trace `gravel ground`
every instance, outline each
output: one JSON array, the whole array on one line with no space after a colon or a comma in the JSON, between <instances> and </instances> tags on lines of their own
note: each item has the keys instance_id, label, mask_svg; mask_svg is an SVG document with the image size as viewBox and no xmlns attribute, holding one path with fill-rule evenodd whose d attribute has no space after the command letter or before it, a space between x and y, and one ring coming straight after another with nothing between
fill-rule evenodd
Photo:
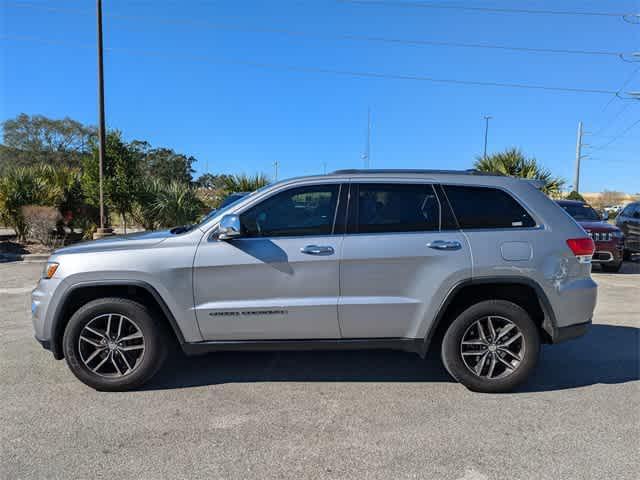
<instances>
[{"instance_id":1,"label":"gravel ground","mask_svg":"<svg viewBox=\"0 0 640 480\"><path fill-rule=\"evenodd\" d=\"M107 478L111 479L208 478L341 478L393 479L416 478L480 480L495 479L640 479L640 262L626 263L622 274L593 273L601 288L593 327L587 336L564 344L545 347L535 376L516 393L503 395L474 394L448 379L435 354L425 361L410 353L390 352L221 353L195 358L174 357L146 390L126 393L98 393L79 383L62 362L57 362L33 340L29 311L29 296L43 265L14 263L0 265L0 478Z\"/></svg>"}]
</instances>

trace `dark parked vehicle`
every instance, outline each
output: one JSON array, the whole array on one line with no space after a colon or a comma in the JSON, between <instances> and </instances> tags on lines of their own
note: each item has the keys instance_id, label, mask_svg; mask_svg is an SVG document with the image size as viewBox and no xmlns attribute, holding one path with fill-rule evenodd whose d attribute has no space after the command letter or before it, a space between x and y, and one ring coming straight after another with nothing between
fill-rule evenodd
<instances>
[{"instance_id":1,"label":"dark parked vehicle","mask_svg":"<svg viewBox=\"0 0 640 480\"><path fill-rule=\"evenodd\" d=\"M624 260L631 260L631 253L640 253L640 202L634 202L627 205L616 218L616 225L620 228L624 235Z\"/></svg>"},{"instance_id":2,"label":"dark parked vehicle","mask_svg":"<svg viewBox=\"0 0 640 480\"><path fill-rule=\"evenodd\" d=\"M593 256L592 263L600 265L605 272L616 272L620 270L623 260L623 232L617 227L608 223L598 212L589 205L581 201L569 200L561 200L556 202L572 217L580 224L595 242L595 252Z\"/></svg>"}]
</instances>

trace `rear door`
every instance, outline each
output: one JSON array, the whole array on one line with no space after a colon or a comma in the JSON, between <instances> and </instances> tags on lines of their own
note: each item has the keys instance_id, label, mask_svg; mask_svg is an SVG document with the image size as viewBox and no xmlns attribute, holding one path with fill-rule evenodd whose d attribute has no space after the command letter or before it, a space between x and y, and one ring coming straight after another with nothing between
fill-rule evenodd
<instances>
[{"instance_id":1,"label":"rear door","mask_svg":"<svg viewBox=\"0 0 640 480\"><path fill-rule=\"evenodd\" d=\"M443 208L433 184L413 181L367 181L351 183L349 199L347 230L344 240L340 268L340 295L338 313L343 338L423 338L447 292L461 279L470 277L471 262L469 248L465 238L454 224L449 210Z\"/></svg>"}]
</instances>

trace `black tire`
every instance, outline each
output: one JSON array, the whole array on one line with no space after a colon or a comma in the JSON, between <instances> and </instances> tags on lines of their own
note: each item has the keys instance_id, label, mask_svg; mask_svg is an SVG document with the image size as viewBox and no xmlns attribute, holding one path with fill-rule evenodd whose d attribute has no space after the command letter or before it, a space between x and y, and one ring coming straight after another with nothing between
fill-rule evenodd
<instances>
[{"instance_id":1,"label":"black tire","mask_svg":"<svg viewBox=\"0 0 640 480\"><path fill-rule=\"evenodd\" d=\"M622 265L622 261L621 261L617 263L613 263L601 264L602 270L605 272L612 273L616 273L620 271Z\"/></svg>"},{"instance_id":2,"label":"black tire","mask_svg":"<svg viewBox=\"0 0 640 480\"><path fill-rule=\"evenodd\" d=\"M162 321L152 318L151 310L132 300L121 298L103 298L88 302L76 311L67 324L63 338L63 349L66 361L70 369L79 380L97 390L102 391L125 391L140 387L153 377L161 367L166 357L168 348L168 341L166 329ZM144 350L138 362L133 366L129 372L121 376L113 377L102 376L93 372L83 361L80 352L80 336L85 326L94 319L110 314L123 315L135 323L142 335L140 342L144 342Z\"/></svg>"},{"instance_id":3,"label":"black tire","mask_svg":"<svg viewBox=\"0 0 640 480\"><path fill-rule=\"evenodd\" d=\"M488 300L477 303L463 311L449 326L443 338L441 355L444 366L452 377L472 391L488 393L501 393L510 391L527 379L537 364L540 348L540 337L538 329L526 311L519 306L511 302L502 300ZM463 361L461 350L463 337L476 322L490 316L501 317L516 325L522 335L520 342L524 353L517 367L507 375L501 378L487 378L476 375ZM481 374L484 369L480 367ZM498 330L496 337L500 334Z\"/></svg>"},{"instance_id":4,"label":"black tire","mask_svg":"<svg viewBox=\"0 0 640 480\"><path fill-rule=\"evenodd\" d=\"M624 251L623 249L623 260L626 261L631 261L632 259L631 257L632 255L630 250L625 249Z\"/></svg>"}]
</instances>

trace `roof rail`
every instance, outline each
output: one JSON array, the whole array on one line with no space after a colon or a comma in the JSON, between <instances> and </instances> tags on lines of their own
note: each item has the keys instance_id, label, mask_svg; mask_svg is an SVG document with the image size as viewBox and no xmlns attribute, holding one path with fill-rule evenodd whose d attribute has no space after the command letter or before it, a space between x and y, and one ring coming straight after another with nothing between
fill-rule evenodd
<instances>
[{"instance_id":1,"label":"roof rail","mask_svg":"<svg viewBox=\"0 0 640 480\"><path fill-rule=\"evenodd\" d=\"M475 169L459 170L418 169L341 169L330 173L333 174L440 174L463 175L494 176L504 176L502 173L484 172Z\"/></svg>"}]
</instances>

